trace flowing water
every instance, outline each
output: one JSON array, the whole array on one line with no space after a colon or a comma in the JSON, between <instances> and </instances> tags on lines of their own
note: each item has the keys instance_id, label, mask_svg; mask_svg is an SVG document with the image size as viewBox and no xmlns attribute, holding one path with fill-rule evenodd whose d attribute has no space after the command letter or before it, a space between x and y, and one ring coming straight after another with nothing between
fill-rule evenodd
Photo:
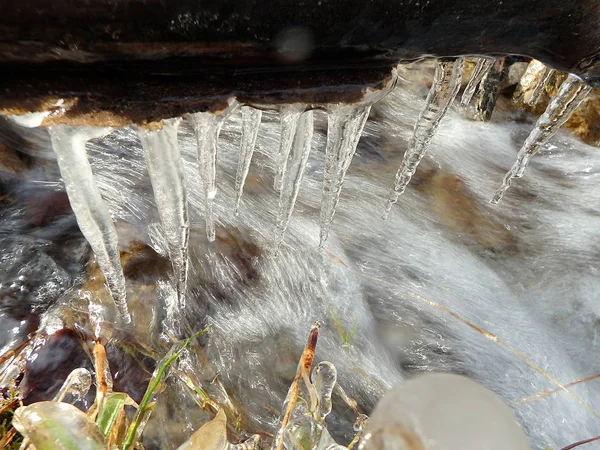
<instances>
[{"instance_id":1,"label":"flowing water","mask_svg":"<svg viewBox=\"0 0 600 450\"><path fill-rule=\"evenodd\" d=\"M535 118L499 106L491 122L474 122L450 106L404 193L401 208L392 208L387 221L380 219L389 189L409 147L416 120L429 100L424 66L404 67L397 89L373 106L349 168L350 143L336 163L345 169L344 181L323 253L319 252L321 213L328 129L335 129L335 118L322 111L299 112L285 170L281 173L281 114L265 110L260 125L254 148L237 216L235 212L241 135L248 113L238 109L224 122L217 142L214 123L204 149L216 166L211 174L198 167L196 130L185 120L177 130L189 211L189 263L185 309L177 310L178 330L187 335L211 323L212 327L201 348L188 349L174 369L190 377L233 416L238 415L246 433L273 434L309 330L316 320L322 323L315 359L319 401L331 435L344 445L352 441L357 414L331 386L331 378L367 414L386 390L419 372L442 371L469 375L498 393L512 409L536 449L557 448L600 434L600 368L593 356L600 350L597 298L600 247L595 244L600 220L600 195L596 188L600 153L563 130L539 147L525 178L494 207L488 201L535 124ZM117 316L97 270L87 262L91 255L67 206L48 131L3 123L4 150L21 156L3 180L1 228L5 251L1 257L2 329L0 346L11 348L36 326L40 313L47 331L76 322L84 328L92 305L110 322ZM164 224L155 199L155 176L148 172L144 150L135 127L127 127L87 143L87 154L99 191L115 221L133 325L112 324L113 345L106 350L113 366L114 390L128 390L137 401L154 368L143 356L133 361L119 345L119 339L164 354L164 307L177 292L171 284L170 246L164 239ZM170 377L145 430L145 448L178 448L207 418L180 377ZM35 367L56 370L56 361L86 360L64 343L52 352L36 349ZM33 367L27 376L32 396L44 396L43 386L35 384ZM207 218L213 210L214 241L206 233ZM46 389L53 397L70 371ZM280 193L271 186L279 173L283 176ZM291 421L284 437L303 424Z\"/></svg>"}]
</instances>

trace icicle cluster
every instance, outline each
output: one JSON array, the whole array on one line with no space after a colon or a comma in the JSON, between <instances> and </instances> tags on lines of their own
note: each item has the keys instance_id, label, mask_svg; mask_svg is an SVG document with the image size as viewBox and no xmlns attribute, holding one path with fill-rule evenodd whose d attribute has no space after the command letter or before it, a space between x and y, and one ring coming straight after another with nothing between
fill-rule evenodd
<instances>
[{"instance_id":1,"label":"icicle cluster","mask_svg":"<svg viewBox=\"0 0 600 450\"><path fill-rule=\"evenodd\" d=\"M85 147L88 140L106 135L111 129L84 127L55 126L49 129L64 184L80 228L93 250L123 322L131 321L126 300L126 287L120 260L117 235L109 210L96 185ZM180 119L166 120L158 130L138 129L174 273L179 308L184 308L188 269L189 211L183 169L177 135ZM351 163L373 104L389 92L395 85L397 77L394 70L391 82L382 90L368 92L362 103L353 105L341 104L330 105L326 108L328 127L320 217L320 250L324 248L340 197L344 179ZM276 249L282 244L296 202L311 149L313 133L313 112L307 104L293 104L280 107L281 132L274 185L280 196L274 240ZM432 85L395 179L395 183L386 205L386 215L410 182L440 123L460 89L463 59L438 61ZM522 176L530 159L559 129L592 89L574 75L570 75L562 85L520 150L516 161L491 202L498 203L514 179ZM207 234L209 240L215 240L214 200L217 192L216 170L218 137L223 123L238 105L234 100L226 109L218 114L204 112L186 115L195 132ZM245 183L255 148L263 111L245 105L241 109L242 125L239 159L235 183L235 213L239 211ZM479 58L461 100L463 107L470 103L477 88L484 91L494 88L492 75L502 69L504 61ZM553 73L552 69L542 68L543 72L528 101L537 103Z\"/></svg>"}]
</instances>

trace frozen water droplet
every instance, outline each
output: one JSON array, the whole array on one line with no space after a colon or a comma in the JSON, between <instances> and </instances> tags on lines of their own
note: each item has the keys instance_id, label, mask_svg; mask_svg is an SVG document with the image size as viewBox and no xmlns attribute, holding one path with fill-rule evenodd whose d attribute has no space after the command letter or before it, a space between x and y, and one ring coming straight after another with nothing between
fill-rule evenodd
<instances>
[{"instance_id":1,"label":"frozen water droplet","mask_svg":"<svg viewBox=\"0 0 600 450\"><path fill-rule=\"evenodd\" d=\"M446 450L479 450L483 448L490 450L528 450L529 446L526 437L509 409L496 394L467 377L451 374L427 374L412 379L398 386L385 394L376 407L367 426L360 450L423 449L430 448L430 443L435 442L435 447Z\"/></svg>"}]
</instances>

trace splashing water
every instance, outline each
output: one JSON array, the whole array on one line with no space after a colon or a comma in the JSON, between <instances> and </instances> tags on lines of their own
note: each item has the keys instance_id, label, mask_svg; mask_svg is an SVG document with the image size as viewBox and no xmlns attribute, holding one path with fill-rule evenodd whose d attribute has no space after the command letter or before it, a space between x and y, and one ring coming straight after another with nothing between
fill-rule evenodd
<instances>
[{"instance_id":1,"label":"splashing water","mask_svg":"<svg viewBox=\"0 0 600 450\"><path fill-rule=\"evenodd\" d=\"M244 186L249 170L255 147L262 115L262 111L248 106L241 107L242 119L242 132L238 167L236 175L235 198L235 214L239 214L239 208L243 192Z\"/></svg>"},{"instance_id":2,"label":"splashing water","mask_svg":"<svg viewBox=\"0 0 600 450\"><path fill-rule=\"evenodd\" d=\"M238 106L237 103L231 103L226 110L222 111L219 115L208 112L195 113L187 116L190 120L193 126L197 141L198 161L204 201L206 228L206 233L210 242L214 241L216 236L213 207L215 197L217 192L216 183L216 165L218 140L221 128L224 122L231 112Z\"/></svg>"},{"instance_id":3,"label":"splashing water","mask_svg":"<svg viewBox=\"0 0 600 450\"><path fill-rule=\"evenodd\" d=\"M530 134L521 148L518 153L516 161L508 173L504 177L502 185L495 194L491 201L492 204L497 204L503 197L505 193L509 188L513 179L522 177L527 166L532 157L538 152L541 147L547 143L567 120L579 105L591 91L592 87L582 82L577 76L570 75L562 84L558 92L552 99L545 112L537 121L534 129Z\"/></svg>"},{"instance_id":4,"label":"splashing water","mask_svg":"<svg viewBox=\"0 0 600 450\"><path fill-rule=\"evenodd\" d=\"M493 59L483 58L478 58L476 65L467 84L465 88L460 102L462 107L465 108L469 105L476 91L482 80L489 72L493 66L495 61Z\"/></svg>"},{"instance_id":5,"label":"splashing water","mask_svg":"<svg viewBox=\"0 0 600 450\"><path fill-rule=\"evenodd\" d=\"M389 213L392 207L397 201L400 195L404 193L421 160L425 154L432 139L440 123L458 92L461 80L463 64L462 58L455 61L439 61L436 66L433 83L426 100L426 104L419 116L410 142L401 165L397 172L394 187L388 199L385 210L385 218Z\"/></svg>"},{"instance_id":6,"label":"splashing water","mask_svg":"<svg viewBox=\"0 0 600 450\"><path fill-rule=\"evenodd\" d=\"M328 127L323 186L323 192L320 217L320 249L324 248L340 196L345 175L351 163L371 108L370 106L337 105L330 108L328 112Z\"/></svg>"},{"instance_id":7,"label":"splashing water","mask_svg":"<svg viewBox=\"0 0 600 450\"><path fill-rule=\"evenodd\" d=\"M293 144L296 131L301 114L305 111L306 105L299 104L283 105L280 110L280 138L279 151L277 159L277 165L274 183L274 190L281 191L288 161L288 157Z\"/></svg>"},{"instance_id":8,"label":"splashing water","mask_svg":"<svg viewBox=\"0 0 600 450\"><path fill-rule=\"evenodd\" d=\"M177 138L177 132L180 120L165 121L162 129L154 131L139 129L138 133L144 149L146 162L151 180L155 198L167 243L168 252L176 279L177 295L179 308L184 308L188 273L188 254L189 226L187 197L182 163Z\"/></svg>"},{"instance_id":9,"label":"splashing water","mask_svg":"<svg viewBox=\"0 0 600 450\"><path fill-rule=\"evenodd\" d=\"M275 237L275 248L277 249L283 241L295 204L311 149L311 144L313 133L313 111L306 111L301 114L298 123L291 150L290 160L288 166L283 175L277 220L277 225Z\"/></svg>"},{"instance_id":10,"label":"splashing water","mask_svg":"<svg viewBox=\"0 0 600 450\"><path fill-rule=\"evenodd\" d=\"M125 280L121 266L117 234L109 211L96 185L91 167L88 161L85 147L88 140L103 136L109 133L111 129L101 128L58 126L49 128L53 146L71 206L77 219L80 229L94 251L99 265L106 279L107 287L113 297L121 318L125 323L129 323L131 319L127 308Z\"/></svg>"}]
</instances>

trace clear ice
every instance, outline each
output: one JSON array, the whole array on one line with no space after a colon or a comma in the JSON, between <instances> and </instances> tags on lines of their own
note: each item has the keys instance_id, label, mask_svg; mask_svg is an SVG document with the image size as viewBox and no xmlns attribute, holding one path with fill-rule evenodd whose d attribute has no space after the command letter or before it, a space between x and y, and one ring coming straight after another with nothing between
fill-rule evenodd
<instances>
[{"instance_id":1,"label":"clear ice","mask_svg":"<svg viewBox=\"0 0 600 450\"><path fill-rule=\"evenodd\" d=\"M289 154L293 144L300 116L305 110L307 106L300 104L282 105L280 112L280 139L279 150L277 158L277 169L274 182L274 187L276 191L281 191L282 185L286 170Z\"/></svg>"},{"instance_id":2,"label":"clear ice","mask_svg":"<svg viewBox=\"0 0 600 450\"><path fill-rule=\"evenodd\" d=\"M165 121L162 129L154 131L139 128L138 133L141 140L159 214L167 242L167 246L171 262L176 279L178 303L179 308L184 308L187 282L188 264L189 223L187 197L182 162L177 139L177 132L180 121L179 119Z\"/></svg>"},{"instance_id":3,"label":"clear ice","mask_svg":"<svg viewBox=\"0 0 600 450\"><path fill-rule=\"evenodd\" d=\"M235 188L235 214L238 214L244 186L251 162L254 151L262 116L262 111L248 106L241 107L242 119L242 131L239 161L236 175Z\"/></svg>"},{"instance_id":4,"label":"clear ice","mask_svg":"<svg viewBox=\"0 0 600 450\"><path fill-rule=\"evenodd\" d=\"M400 167L397 172L394 187L389 197L386 206L385 213L386 217L392 206L406 189L420 162L426 152L430 142L449 107L456 96L460 87L463 63L462 58L454 61L438 61L435 72L432 86L427 97L425 106L418 118L409 144Z\"/></svg>"},{"instance_id":5,"label":"clear ice","mask_svg":"<svg viewBox=\"0 0 600 450\"><path fill-rule=\"evenodd\" d=\"M343 105L336 105L329 108L328 115L328 127L324 174L323 192L320 216L320 248L324 248L340 196L345 175L351 163L371 108L370 106Z\"/></svg>"},{"instance_id":6,"label":"clear ice","mask_svg":"<svg viewBox=\"0 0 600 450\"><path fill-rule=\"evenodd\" d=\"M188 115L193 126L197 141L198 160L205 210L206 232L209 241L214 241L216 236L214 221L214 214L213 210L214 200L217 192L216 183L216 170L217 148L218 139L221 128L225 120L234 110L237 106L237 103L231 103L226 109L218 114L214 114L210 112L201 112Z\"/></svg>"},{"instance_id":7,"label":"clear ice","mask_svg":"<svg viewBox=\"0 0 600 450\"><path fill-rule=\"evenodd\" d=\"M463 93L461 100L461 107L467 107L470 103L477 88L480 84L482 80L487 74L494 65L494 60L486 58L478 58L476 65L466 86Z\"/></svg>"},{"instance_id":8,"label":"clear ice","mask_svg":"<svg viewBox=\"0 0 600 450\"><path fill-rule=\"evenodd\" d=\"M549 83L554 73L554 70L547 67L545 67L542 76L538 80L536 84L533 89L529 99L529 104L536 105L540 100L545 90L546 85Z\"/></svg>"},{"instance_id":9,"label":"clear ice","mask_svg":"<svg viewBox=\"0 0 600 450\"><path fill-rule=\"evenodd\" d=\"M574 111L590 92L592 88L575 75L569 75L567 79L561 85L559 91L551 100L546 110L539 118L534 129L528 137L518 153L516 161L508 173L504 177L502 185L495 194L491 201L492 204L497 204L502 198L510 186L513 179L522 177L527 166L532 157L539 151L569 118Z\"/></svg>"},{"instance_id":10,"label":"clear ice","mask_svg":"<svg viewBox=\"0 0 600 450\"><path fill-rule=\"evenodd\" d=\"M71 396L70 402L74 403L82 399L88 392L92 383L92 376L89 370L85 368L77 368L70 373L57 394L52 401L61 402L68 396Z\"/></svg>"},{"instance_id":11,"label":"clear ice","mask_svg":"<svg viewBox=\"0 0 600 450\"><path fill-rule=\"evenodd\" d=\"M311 144L313 133L313 111L306 111L300 115L290 154L289 161L283 177L279 202L279 207L275 240L275 248L279 248L288 226L296 201L305 169L311 149Z\"/></svg>"},{"instance_id":12,"label":"clear ice","mask_svg":"<svg viewBox=\"0 0 600 450\"><path fill-rule=\"evenodd\" d=\"M318 409L317 411L319 419L323 421L332 410L332 402L331 397L337 381L337 369L333 364L327 361L322 361L317 365L313 371L312 380L318 396Z\"/></svg>"},{"instance_id":13,"label":"clear ice","mask_svg":"<svg viewBox=\"0 0 600 450\"><path fill-rule=\"evenodd\" d=\"M49 131L61 174L70 203L82 233L89 243L96 256L98 264L105 276L107 287L114 300L120 316L125 323L129 323L131 319L126 302L126 286L120 259L117 233L107 206L102 197L95 182L91 167L88 160L85 147L88 140L106 135L112 130L107 128L57 126L49 127Z\"/></svg>"}]
</instances>

